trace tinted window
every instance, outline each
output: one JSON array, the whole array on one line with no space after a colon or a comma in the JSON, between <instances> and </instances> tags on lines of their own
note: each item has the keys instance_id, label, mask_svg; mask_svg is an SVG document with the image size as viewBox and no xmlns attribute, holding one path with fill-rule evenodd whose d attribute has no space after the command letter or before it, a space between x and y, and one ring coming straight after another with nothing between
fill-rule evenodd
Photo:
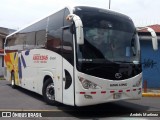
<instances>
[{"instance_id":1,"label":"tinted window","mask_svg":"<svg viewBox=\"0 0 160 120\"><path fill-rule=\"evenodd\" d=\"M64 22L63 37L63 45L62 49L63 53L63 57L67 60L73 65L73 57L74 59L73 54L73 42L72 35L69 28L70 27L72 23L67 21L66 18L69 14L69 10L67 9L66 9L64 17Z\"/></svg>"},{"instance_id":2,"label":"tinted window","mask_svg":"<svg viewBox=\"0 0 160 120\"><path fill-rule=\"evenodd\" d=\"M48 30L47 37L47 41L46 45L47 49L52 50L60 54L61 54L62 38L62 34L63 20L64 10L62 10L50 16L49 17L48 27L47 30Z\"/></svg>"},{"instance_id":3,"label":"tinted window","mask_svg":"<svg viewBox=\"0 0 160 120\"><path fill-rule=\"evenodd\" d=\"M40 30L36 32L36 46L39 47L44 47L46 40L46 31L44 30Z\"/></svg>"},{"instance_id":4,"label":"tinted window","mask_svg":"<svg viewBox=\"0 0 160 120\"><path fill-rule=\"evenodd\" d=\"M135 28L133 23L131 19L125 15L106 10L88 7L76 7L74 13L78 15L82 19L84 35L84 44L82 45L77 45L76 43L77 63L77 69L81 72L94 76L106 79L114 80L118 79L114 77L118 70L118 72L122 73L122 78L117 80L127 79L136 75L140 73L141 71L141 66L135 65L138 67L134 67L133 61L139 61L140 57L139 53L140 53L136 46L138 43L137 35L135 32Z\"/></svg>"},{"instance_id":5,"label":"tinted window","mask_svg":"<svg viewBox=\"0 0 160 120\"><path fill-rule=\"evenodd\" d=\"M25 43L24 42L24 46L26 49L30 49L35 47L38 48L44 47L46 40L45 35L46 37L47 18L44 19L36 23L31 26L30 26L20 32L23 34L25 34L25 39L23 39Z\"/></svg>"},{"instance_id":6,"label":"tinted window","mask_svg":"<svg viewBox=\"0 0 160 120\"><path fill-rule=\"evenodd\" d=\"M24 45L23 47L23 41L24 35L22 34L15 34L13 35L8 38L7 37L6 49L11 50L23 50Z\"/></svg>"},{"instance_id":7,"label":"tinted window","mask_svg":"<svg viewBox=\"0 0 160 120\"><path fill-rule=\"evenodd\" d=\"M85 7L78 7L76 8L75 9L75 14L76 14L82 19L83 25L83 26L93 28L100 28L107 29L118 30L127 32L131 32L131 33L135 31L135 28L133 23L131 19L125 15L111 11L102 9L97 9ZM101 22L102 21L105 20L106 24L105 23L102 27Z\"/></svg>"},{"instance_id":8,"label":"tinted window","mask_svg":"<svg viewBox=\"0 0 160 120\"><path fill-rule=\"evenodd\" d=\"M7 38L6 45L8 47L13 46L15 42L15 38L13 36L9 36L11 37Z\"/></svg>"},{"instance_id":9,"label":"tinted window","mask_svg":"<svg viewBox=\"0 0 160 120\"><path fill-rule=\"evenodd\" d=\"M32 26L27 27L19 32L15 34L8 38L7 43L8 49L10 49L15 50L13 49L19 50L30 49L35 48L39 48L44 47L46 39L46 37L45 39L46 34L47 18L44 19L36 23L31 25Z\"/></svg>"}]
</instances>

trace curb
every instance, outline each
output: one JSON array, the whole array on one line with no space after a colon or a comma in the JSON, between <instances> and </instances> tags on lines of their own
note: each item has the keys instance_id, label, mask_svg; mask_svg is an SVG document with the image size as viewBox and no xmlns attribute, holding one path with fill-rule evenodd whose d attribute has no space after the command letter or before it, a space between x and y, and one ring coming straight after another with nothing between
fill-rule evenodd
<instances>
[{"instance_id":1,"label":"curb","mask_svg":"<svg viewBox=\"0 0 160 120\"><path fill-rule=\"evenodd\" d=\"M160 93L142 93L142 96L145 97L160 97Z\"/></svg>"}]
</instances>

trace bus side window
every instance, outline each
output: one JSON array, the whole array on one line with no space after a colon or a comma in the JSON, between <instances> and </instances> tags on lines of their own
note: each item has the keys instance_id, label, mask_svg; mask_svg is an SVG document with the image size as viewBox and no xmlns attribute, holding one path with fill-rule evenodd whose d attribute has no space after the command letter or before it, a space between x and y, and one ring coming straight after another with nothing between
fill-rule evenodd
<instances>
[{"instance_id":1,"label":"bus side window","mask_svg":"<svg viewBox=\"0 0 160 120\"><path fill-rule=\"evenodd\" d=\"M31 49L35 47L35 32L29 32L24 34L26 34L26 39L24 41L24 49Z\"/></svg>"},{"instance_id":2,"label":"bus side window","mask_svg":"<svg viewBox=\"0 0 160 120\"><path fill-rule=\"evenodd\" d=\"M63 19L64 9L50 16L49 17L48 26L47 30L48 30L47 34L47 38L46 47L48 49L56 52L60 54L61 54L62 38L62 29L61 29L63 25Z\"/></svg>"},{"instance_id":3,"label":"bus side window","mask_svg":"<svg viewBox=\"0 0 160 120\"><path fill-rule=\"evenodd\" d=\"M23 35L16 33L18 34L12 35L9 39L11 40L9 40L7 45L10 51L11 50L15 50L22 51L23 49L23 41L22 37L23 39Z\"/></svg>"},{"instance_id":4,"label":"bus side window","mask_svg":"<svg viewBox=\"0 0 160 120\"><path fill-rule=\"evenodd\" d=\"M46 30L44 29L42 30L40 30L36 32L36 46L42 48L40 47L44 47L46 40Z\"/></svg>"},{"instance_id":5,"label":"bus side window","mask_svg":"<svg viewBox=\"0 0 160 120\"><path fill-rule=\"evenodd\" d=\"M15 40L16 39L12 36L14 35L10 36L7 40L6 45L6 47L9 47L14 46Z\"/></svg>"},{"instance_id":6,"label":"bus side window","mask_svg":"<svg viewBox=\"0 0 160 120\"><path fill-rule=\"evenodd\" d=\"M38 22L35 27L35 43L36 41L35 45L36 43L36 48L44 48L46 40L46 34L47 20L49 18L47 18L43 19L43 20Z\"/></svg>"},{"instance_id":7,"label":"bus side window","mask_svg":"<svg viewBox=\"0 0 160 120\"><path fill-rule=\"evenodd\" d=\"M69 11L66 7L64 18L64 27L67 26L64 30L63 28L63 42L62 53L64 58L73 65L74 58L73 53L73 40L72 36L73 36L71 32L70 31L70 27L72 23L66 20L66 18L69 14Z\"/></svg>"},{"instance_id":8,"label":"bus side window","mask_svg":"<svg viewBox=\"0 0 160 120\"><path fill-rule=\"evenodd\" d=\"M20 32L21 35L20 36L21 40L22 38L23 43L23 47L24 51L26 49L41 48L45 46L46 37L45 39L46 34L47 18L44 18L44 19L31 26L28 27Z\"/></svg>"}]
</instances>

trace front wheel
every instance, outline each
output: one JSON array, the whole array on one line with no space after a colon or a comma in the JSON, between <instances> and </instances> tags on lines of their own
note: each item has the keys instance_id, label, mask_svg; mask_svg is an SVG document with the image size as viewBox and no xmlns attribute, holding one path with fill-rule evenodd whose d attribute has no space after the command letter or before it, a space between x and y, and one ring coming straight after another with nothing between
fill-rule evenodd
<instances>
[{"instance_id":1,"label":"front wheel","mask_svg":"<svg viewBox=\"0 0 160 120\"><path fill-rule=\"evenodd\" d=\"M55 96L54 83L53 83L51 78L47 80L46 80L43 86L43 90L42 91L44 99L46 102L46 103L54 105L52 104L55 104Z\"/></svg>"}]
</instances>

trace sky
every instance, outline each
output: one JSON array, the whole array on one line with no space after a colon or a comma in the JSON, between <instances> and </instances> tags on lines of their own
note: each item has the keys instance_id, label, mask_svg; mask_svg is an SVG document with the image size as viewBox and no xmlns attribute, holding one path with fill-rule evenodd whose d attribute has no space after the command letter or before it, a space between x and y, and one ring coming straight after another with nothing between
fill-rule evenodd
<instances>
[{"instance_id":1,"label":"sky","mask_svg":"<svg viewBox=\"0 0 160 120\"><path fill-rule=\"evenodd\" d=\"M81 5L97 7L107 9L109 9L109 0L1 0L0 7L0 27L4 27L18 30L19 29L47 15L55 12L66 6L72 6ZM133 21L137 27L155 24L160 24L160 13L159 15L160 7L160 0L111 0L111 10L119 12L124 14L130 17Z\"/></svg>"}]
</instances>

